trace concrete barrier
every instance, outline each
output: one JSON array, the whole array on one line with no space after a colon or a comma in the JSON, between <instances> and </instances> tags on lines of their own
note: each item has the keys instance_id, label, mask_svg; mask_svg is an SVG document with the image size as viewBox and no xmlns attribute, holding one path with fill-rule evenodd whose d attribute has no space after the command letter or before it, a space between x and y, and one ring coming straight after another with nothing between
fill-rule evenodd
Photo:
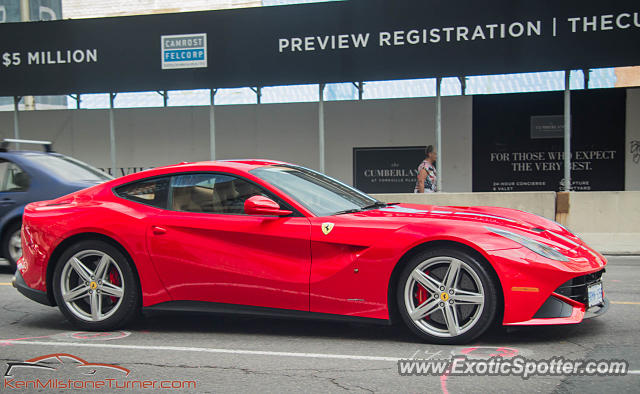
<instances>
[{"instance_id":1,"label":"concrete barrier","mask_svg":"<svg viewBox=\"0 0 640 394\"><path fill-rule=\"evenodd\" d=\"M640 255L640 191L626 191L624 192L570 192L569 197L569 211L566 221L566 225L586 242L600 252L607 254L631 254Z\"/></svg>"},{"instance_id":2,"label":"concrete barrier","mask_svg":"<svg viewBox=\"0 0 640 394\"><path fill-rule=\"evenodd\" d=\"M424 204L458 206L496 206L516 209L536 214L555 221L556 192L513 192L485 193L479 192L477 193L433 193L417 194L413 193L393 194L373 194L372 196L384 202L394 202L418 204Z\"/></svg>"},{"instance_id":3,"label":"concrete barrier","mask_svg":"<svg viewBox=\"0 0 640 394\"><path fill-rule=\"evenodd\" d=\"M640 191L626 191L624 192L571 192L563 196L554 192L473 193L381 194L373 194L375 198L387 202L459 206L497 206L517 209L533 213L552 220L558 220L595 249L604 254L640 255Z\"/></svg>"}]
</instances>

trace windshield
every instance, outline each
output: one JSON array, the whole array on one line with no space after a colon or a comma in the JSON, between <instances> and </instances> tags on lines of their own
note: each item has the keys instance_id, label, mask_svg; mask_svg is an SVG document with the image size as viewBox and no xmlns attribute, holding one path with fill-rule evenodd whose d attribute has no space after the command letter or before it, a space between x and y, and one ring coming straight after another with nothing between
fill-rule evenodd
<instances>
[{"instance_id":1,"label":"windshield","mask_svg":"<svg viewBox=\"0 0 640 394\"><path fill-rule=\"evenodd\" d=\"M43 167L48 172L60 178L73 182L104 182L112 179L112 177L96 168L73 158L62 155L33 155L28 158L36 164Z\"/></svg>"},{"instance_id":2,"label":"windshield","mask_svg":"<svg viewBox=\"0 0 640 394\"><path fill-rule=\"evenodd\" d=\"M297 201L316 216L326 216L344 213L348 211L358 211L377 204L382 204L373 198L359 191L336 180L312 170L295 166L279 165L260 167L249 172L276 187Z\"/></svg>"}]
</instances>

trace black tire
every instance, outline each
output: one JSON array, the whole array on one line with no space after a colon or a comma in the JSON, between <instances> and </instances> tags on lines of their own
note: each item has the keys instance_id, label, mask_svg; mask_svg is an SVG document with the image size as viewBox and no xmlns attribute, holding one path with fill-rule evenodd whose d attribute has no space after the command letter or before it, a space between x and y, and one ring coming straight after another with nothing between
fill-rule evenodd
<instances>
[{"instance_id":1,"label":"black tire","mask_svg":"<svg viewBox=\"0 0 640 394\"><path fill-rule=\"evenodd\" d=\"M119 249L108 243L100 240L85 240L77 243L68 248L57 261L53 276L53 292L58 307L65 316L76 328L91 331L103 331L112 330L123 327L139 314L141 300L139 280L128 259ZM63 299L61 277L65 266L72 257L83 251L99 251L109 256L121 273L121 279L124 290L120 303L111 316L99 321L91 321L85 320L75 315ZM103 299L109 297L102 294Z\"/></svg>"},{"instance_id":2,"label":"black tire","mask_svg":"<svg viewBox=\"0 0 640 394\"><path fill-rule=\"evenodd\" d=\"M409 260L399 276L396 288L396 303L399 312L406 326L421 339L427 342L437 344L461 344L468 343L484 333L491 325L496 317L499 294L497 290L498 285L484 263L464 252L453 248L445 248L428 250L418 254ZM471 317L469 321L476 321L459 335L443 334L452 336L439 336L428 332L418 325L422 321L432 319L428 323L432 325L437 325L436 318L445 319L443 306L447 306L445 300L443 304L438 300L441 310L433 312L417 322L412 319L405 303L406 296L405 287L412 289L407 283L413 271L424 262L437 257L452 258L462 261L466 264L465 270L470 269L474 271L482 285L484 300L482 311L476 314L469 312ZM424 302L430 302L432 294L436 300L438 295L430 292ZM459 315L463 304L458 304L456 310ZM464 306L470 310L475 310L473 306ZM413 290L409 290L408 294L413 297ZM441 312L441 317L435 315ZM464 271L470 279L472 277ZM467 280L467 283L474 283Z\"/></svg>"},{"instance_id":3,"label":"black tire","mask_svg":"<svg viewBox=\"0 0 640 394\"><path fill-rule=\"evenodd\" d=\"M4 229L2 238L1 243L2 250L2 254L7 261L11 269L11 271L15 271L17 268L17 259L15 259L11 256L10 247L10 243L12 235L17 231L17 232L21 231L21 227L22 225L21 221L16 221L11 223Z\"/></svg>"}]
</instances>

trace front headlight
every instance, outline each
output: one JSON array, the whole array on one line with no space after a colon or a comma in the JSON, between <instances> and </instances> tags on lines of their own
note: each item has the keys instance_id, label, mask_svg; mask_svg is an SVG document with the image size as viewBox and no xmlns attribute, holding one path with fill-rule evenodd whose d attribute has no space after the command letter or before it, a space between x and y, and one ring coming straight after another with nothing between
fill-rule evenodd
<instances>
[{"instance_id":1,"label":"front headlight","mask_svg":"<svg viewBox=\"0 0 640 394\"><path fill-rule=\"evenodd\" d=\"M538 254L549 259L566 262L570 260L568 258L558 251L544 244L527 237L508 231L490 227L486 227L489 231L502 236L520 244L537 254Z\"/></svg>"}]
</instances>

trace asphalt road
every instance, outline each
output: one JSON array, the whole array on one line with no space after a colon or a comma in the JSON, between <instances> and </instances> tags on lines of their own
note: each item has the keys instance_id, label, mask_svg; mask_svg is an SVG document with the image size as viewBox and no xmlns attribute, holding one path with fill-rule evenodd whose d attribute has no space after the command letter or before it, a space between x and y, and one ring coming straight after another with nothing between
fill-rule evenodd
<instances>
[{"instance_id":1,"label":"asphalt road","mask_svg":"<svg viewBox=\"0 0 640 394\"><path fill-rule=\"evenodd\" d=\"M7 268L0 266L0 373L7 374L8 365L55 353L67 353L90 363L112 364L124 369L101 366L78 367L83 362L67 358L43 360L39 365L52 366L55 370L15 366L3 380L0 392L67 392L60 384L56 388L14 390L10 382L40 379L42 383L73 380L80 385L100 381L110 384L138 384L130 392L169 392L177 390L157 390L160 384L184 385L180 391L207 392L441 392L581 392L638 392L640 388L640 346L640 257L611 257L605 279L605 293L613 303L605 316L572 326L528 327L507 330L496 329L467 346L439 346L421 343L400 327L383 327L349 323L269 319L168 312L147 314L120 333L85 333L74 330L57 309L40 305L25 298L9 285L11 274ZM480 359L495 353L506 358L516 355L539 359L561 356L567 359L625 359L635 373L617 377L537 376L526 379L516 376L399 376L397 360L406 358L447 357L452 354L466 354ZM156 381L156 389L141 389L142 381ZM190 390L181 381L195 381L196 387ZM96 392L115 391L104 388Z\"/></svg>"}]
</instances>

